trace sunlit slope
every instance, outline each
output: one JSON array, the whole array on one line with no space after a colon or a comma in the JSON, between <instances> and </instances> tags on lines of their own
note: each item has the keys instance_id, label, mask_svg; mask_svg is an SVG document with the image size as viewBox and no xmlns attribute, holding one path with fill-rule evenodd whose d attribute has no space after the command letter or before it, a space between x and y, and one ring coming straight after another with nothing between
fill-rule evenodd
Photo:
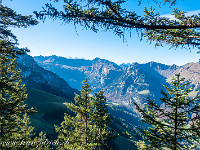
<instances>
[{"instance_id":1,"label":"sunlit slope","mask_svg":"<svg viewBox=\"0 0 200 150\"><path fill-rule=\"evenodd\" d=\"M64 117L64 113L72 114L71 113L70 111L69 111L64 103L67 102L71 102L70 100L42 91L36 89L30 88L27 89L28 94L28 98L25 102L31 107L36 107L38 112L32 115L31 114L31 119L32 125L35 129L35 132L38 133L42 131L47 134L48 137L53 138L57 138L57 134L55 133L54 124L58 125L62 122ZM118 118L114 117L111 117L111 122L110 127L112 127L119 135L118 139L115 142L115 148L121 150L127 149L128 150L134 150L135 148L134 141L138 135L134 130L132 130L133 126L130 124L125 122ZM117 114L115 114L118 110L114 109L109 111L113 113L114 116ZM129 135L125 134L127 133L131 134ZM129 138L132 136L134 138ZM113 108L108 108L111 109Z\"/></svg>"},{"instance_id":2,"label":"sunlit slope","mask_svg":"<svg viewBox=\"0 0 200 150\"><path fill-rule=\"evenodd\" d=\"M28 98L26 101L26 102L30 107L34 107L36 108L38 112L32 115L31 114L31 119L34 127L35 127L36 132L38 132L42 131L48 134L54 134L54 124L58 124L59 125L62 121L64 117L64 113L69 112L65 104L63 103L67 102L71 102L70 100L62 98L63 97L56 96L52 94L42 91L31 88L29 88L27 89L28 93Z\"/></svg>"}]
</instances>

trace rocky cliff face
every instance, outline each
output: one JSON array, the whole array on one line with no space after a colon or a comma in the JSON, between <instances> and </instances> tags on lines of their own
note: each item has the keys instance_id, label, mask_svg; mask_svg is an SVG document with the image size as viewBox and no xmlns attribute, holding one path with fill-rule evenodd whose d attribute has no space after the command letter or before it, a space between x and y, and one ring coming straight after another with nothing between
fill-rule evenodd
<instances>
[{"instance_id":1,"label":"rocky cliff face","mask_svg":"<svg viewBox=\"0 0 200 150\"><path fill-rule=\"evenodd\" d=\"M104 90L108 99L124 105L129 108L134 108L133 104L131 103L134 101L138 103L138 104L142 104L146 101L147 97L147 96L151 98L157 98L157 102L159 102L159 97L161 97L160 90L163 89L162 83L163 84L169 84L167 83L166 82L166 78L159 74L155 69L148 66L148 64L143 64L133 63L127 68L125 68L118 78L115 78L114 82L113 82L109 85L105 87L104 86Z\"/></svg>"},{"instance_id":2,"label":"rocky cliff face","mask_svg":"<svg viewBox=\"0 0 200 150\"><path fill-rule=\"evenodd\" d=\"M197 94L200 94L200 64L198 63L192 63L194 62L186 64L181 67L177 68L174 72L175 73L171 75L168 79L168 82L170 78L174 76L174 74L180 73L182 78L185 78L186 81L190 82L189 87L192 87L193 89L193 91L188 95L192 97L199 95Z\"/></svg>"},{"instance_id":3,"label":"rocky cliff face","mask_svg":"<svg viewBox=\"0 0 200 150\"><path fill-rule=\"evenodd\" d=\"M82 81L84 80L86 76L84 72L92 65L91 61L82 59L67 59L63 57L59 57L54 55L52 56L45 56L47 57L40 56L34 57L35 61L42 67L45 69L55 73L56 74L60 77L62 78L72 87L80 90L82 85Z\"/></svg>"},{"instance_id":4,"label":"rocky cliff face","mask_svg":"<svg viewBox=\"0 0 200 150\"><path fill-rule=\"evenodd\" d=\"M76 59L68 59L63 57L53 56L49 56L45 57L41 56L36 56L38 57L34 57L35 61L42 67L48 70L53 72L62 78L69 83L69 85L80 90L82 85L82 81L87 77L92 86L96 89L100 89L111 83L114 78L121 72L122 72L122 68L116 64L109 61L98 58L95 59L91 61L92 60Z\"/></svg>"},{"instance_id":5,"label":"rocky cliff face","mask_svg":"<svg viewBox=\"0 0 200 150\"><path fill-rule=\"evenodd\" d=\"M140 64L146 69L151 69L150 72L151 73L154 69L154 73L155 72L166 78L172 77L171 76L175 73L173 72L179 68L181 67L174 65L167 65L155 62L150 62L145 64Z\"/></svg>"},{"instance_id":6,"label":"rocky cliff face","mask_svg":"<svg viewBox=\"0 0 200 150\"><path fill-rule=\"evenodd\" d=\"M115 80L123 71L121 67L120 67L116 64L107 60L102 59L98 58L92 60L92 65L85 70L84 69L84 73L88 78L90 83L96 92L96 90L99 90L107 86L113 82L114 82L114 78Z\"/></svg>"},{"instance_id":7,"label":"rocky cliff face","mask_svg":"<svg viewBox=\"0 0 200 150\"><path fill-rule=\"evenodd\" d=\"M26 54L26 55L21 56L20 59L16 60L18 61L18 68L20 68L22 70L23 74L23 82L29 87L44 91L55 95L64 97L69 99L73 99L74 95L74 92L78 92L77 90L70 87L66 81L61 78L57 75L41 67L34 61L33 57L30 56Z\"/></svg>"},{"instance_id":8,"label":"rocky cliff face","mask_svg":"<svg viewBox=\"0 0 200 150\"><path fill-rule=\"evenodd\" d=\"M199 77L200 69L200 65L197 63L190 63L185 65L181 67L174 65L166 65L154 62L150 62L145 64L134 63L126 65L124 64L120 66L114 63L104 59L96 58L93 60L73 59L69 59L62 57L52 56L45 57L41 56L34 57L34 58L38 64L46 69L51 71L55 73L69 83L72 87L76 87L80 90L82 84L81 82L86 76L94 92L103 89L108 100L125 106L128 108L133 109L132 101L142 104L146 101L147 97L156 99L158 103L160 97L162 97L159 90L164 89L162 84L169 85L168 83L173 75L180 72L182 76L192 83L191 85L195 88L191 96L197 94L199 90L200 86L200 81Z\"/></svg>"}]
</instances>

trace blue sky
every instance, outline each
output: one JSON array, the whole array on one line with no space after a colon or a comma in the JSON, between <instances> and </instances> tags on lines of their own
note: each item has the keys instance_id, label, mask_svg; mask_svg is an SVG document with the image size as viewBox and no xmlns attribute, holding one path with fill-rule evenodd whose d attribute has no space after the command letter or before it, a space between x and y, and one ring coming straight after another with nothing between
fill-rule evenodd
<instances>
[{"instance_id":1,"label":"blue sky","mask_svg":"<svg viewBox=\"0 0 200 150\"><path fill-rule=\"evenodd\" d=\"M96 57L98 57L112 61L118 64L125 63L130 63L134 62L143 63L153 61L171 65L174 64L179 65L183 65L190 62L196 62L200 59L200 54L197 54L197 49L188 50L184 49L170 49L170 51L168 46L155 48L154 44L150 45L145 40L141 41L135 31L132 33L132 37L130 38L128 32L126 36L127 43L117 36L110 32L99 31L97 34L89 30L82 30L82 28L78 26L76 31L74 26L71 24L62 24L62 22L58 20L47 19L44 23L42 21L36 26L25 28L16 28L12 29L14 34L18 37L20 47L28 47L31 51L30 55L34 56L43 55L55 55L67 57L69 56L82 58L89 59L93 59ZM41 10L43 5L49 0L3 0L3 4L8 6L15 10L16 12L24 15L33 14L33 11L37 10ZM195 13L200 12L200 0L186 0L184 1L180 0L178 7L190 13ZM138 6L137 0L130 0L128 5L125 6L130 10L136 8L139 14L141 13L144 7L144 5ZM166 4L162 9L157 8L157 10L161 12L162 15L167 15L171 13L169 8ZM153 4L148 5L146 2L142 4L149 6ZM61 7L62 6L56 3L57 7Z\"/></svg>"}]
</instances>

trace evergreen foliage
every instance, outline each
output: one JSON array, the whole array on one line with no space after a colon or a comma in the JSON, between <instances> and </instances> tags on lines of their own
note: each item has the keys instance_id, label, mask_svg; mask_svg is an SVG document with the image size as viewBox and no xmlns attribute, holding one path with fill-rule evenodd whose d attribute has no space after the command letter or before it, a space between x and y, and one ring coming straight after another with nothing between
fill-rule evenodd
<instances>
[{"instance_id":1,"label":"evergreen foliage","mask_svg":"<svg viewBox=\"0 0 200 150\"><path fill-rule=\"evenodd\" d=\"M29 140L29 131L32 131L32 129L27 127L29 121L26 115L24 117L25 120L22 120L24 112L25 113L30 113L35 111L34 110L33 108L29 109L28 108L24 102L25 101L27 97L25 85L22 84L22 75L20 72L20 70L16 69L17 64L16 59L16 53L13 52L14 47L8 43L4 41L0 41L0 47L2 52L0 54L0 71L1 69L0 76L0 101L1 99L0 108L0 140L3 141L16 141L16 142L22 139L27 137L27 140ZM21 134L23 131L25 135ZM26 131L27 133L24 132Z\"/></svg>"},{"instance_id":2,"label":"evergreen foliage","mask_svg":"<svg viewBox=\"0 0 200 150\"><path fill-rule=\"evenodd\" d=\"M19 142L21 143L15 146L17 146L22 150L28 150L33 146L35 145L31 145L32 141L33 132L34 126L33 128L30 124L30 119L28 115L26 114L28 113L25 113L22 118L19 118L18 123L19 123L18 128L19 132L14 133L15 139L18 139L16 140L21 141ZM21 144L21 147L20 145L20 144Z\"/></svg>"},{"instance_id":3,"label":"evergreen foliage","mask_svg":"<svg viewBox=\"0 0 200 150\"><path fill-rule=\"evenodd\" d=\"M199 115L200 109L200 96L192 98L188 98L188 93L193 89L187 89L187 85L190 83L184 83L184 78L180 78L180 74L175 74L176 78L172 78L171 87L164 86L168 93L161 91L164 97L159 99L164 103L161 105L155 104L155 100L147 99L148 103L144 107L143 109L141 108L135 103L137 110L141 113L142 117L142 121L150 125L149 129L142 131L145 137L145 141L141 141L137 143L139 149L157 149L161 150L167 148L173 150L179 150L198 149L199 144L200 140L200 119Z\"/></svg>"},{"instance_id":4,"label":"evergreen foliage","mask_svg":"<svg viewBox=\"0 0 200 150\"><path fill-rule=\"evenodd\" d=\"M108 111L105 104L106 100L104 96L102 91L97 94L95 94L95 97L91 94L92 90L90 89L86 79L85 79L81 90L81 94L79 95L76 94L75 99L75 104L71 103L66 104L69 109L75 113L75 117L73 117L67 114L65 114L64 120L61 124L61 127L56 126L56 130L59 134L58 138L59 138L61 145L57 148L62 149L94 149L109 148L106 146L108 141L113 139L117 137L116 136L112 130L108 130L109 119L109 115L107 111ZM100 115L98 113L101 111Z\"/></svg>"},{"instance_id":5,"label":"evergreen foliage","mask_svg":"<svg viewBox=\"0 0 200 150\"><path fill-rule=\"evenodd\" d=\"M31 25L36 25L38 23L37 20L33 19L32 15L26 16L24 16L20 14L18 14L13 10L12 9L2 5L1 0L0 2L0 15L1 19L0 24L0 37L1 41L3 39L8 41L13 44L16 44L17 40L17 37L7 28L10 27L25 27L25 28Z\"/></svg>"},{"instance_id":6,"label":"evergreen foliage","mask_svg":"<svg viewBox=\"0 0 200 150\"><path fill-rule=\"evenodd\" d=\"M149 8L145 7L143 11L144 15L137 15L137 9L138 5L131 7L136 10L127 9L126 5L130 1L118 0L63 0L63 10L59 10L51 4L47 3L43 11L35 12L37 17L43 20L48 16L56 19L58 18L62 20L66 23L72 23L75 25L80 24L83 28L93 30L91 31L97 32L101 28L106 31L111 31L115 34L123 38L126 31L131 33L132 29L137 29L138 33L140 33L141 37L146 37L149 42L156 41L156 46L162 46L165 44L171 45L173 47L195 47L199 48L200 44L199 28L200 26L200 15L198 14L190 16L187 16L185 11L174 8L171 13L177 20L173 20L162 16L152 7ZM174 7L178 3L177 0L152 0L153 4L161 6L166 7L168 3L170 8ZM139 5L143 2L139 0ZM58 2L60 0L54 0Z\"/></svg>"},{"instance_id":7,"label":"evergreen foliage","mask_svg":"<svg viewBox=\"0 0 200 150\"><path fill-rule=\"evenodd\" d=\"M106 103L106 98L103 94L103 93L102 89L100 92L96 93L95 92L94 104L94 108L92 116L93 116L93 120L95 120L93 124L95 140L96 145L96 149L108 149L108 144L107 146L108 141L113 139L117 138L117 135L114 134L114 130L113 129L109 130L108 127L108 126L110 122L110 115L109 115Z\"/></svg>"},{"instance_id":8,"label":"evergreen foliage","mask_svg":"<svg viewBox=\"0 0 200 150\"><path fill-rule=\"evenodd\" d=\"M39 136L34 138L33 143L34 141L34 145L33 149L37 148L35 149L39 150L49 150L53 148L50 148L50 146L52 143L47 139L46 134L45 134L41 131L39 134Z\"/></svg>"},{"instance_id":9,"label":"evergreen foliage","mask_svg":"<svg viewBox=\"0 0 200 150\"><path fill-rule=\"evenodd\" d=\"M12 27L26 27L32 25L36 25L38 22L30 16L25 16L18 14L13 10L7 7L4 7L0 2L0 15L1 19L0 24L0 140L1 144L0 145L0 149L17 149L19 143L22 139L26 142L30 141L31 133L33 131L33 127L29 126L30 122L27 113L32 113L35 111L33 108L29 109L24 102L27 98L26 89L24 84L22 84L22 75L19 69L16 68L17 64L16 60L17 56L25 53L28 49L20 49L16 47L17 39L15 35L7 28ZM25 148L20 147L20 149L28 149L28 147L23 147Z\"/></svg>"}]
</instances>

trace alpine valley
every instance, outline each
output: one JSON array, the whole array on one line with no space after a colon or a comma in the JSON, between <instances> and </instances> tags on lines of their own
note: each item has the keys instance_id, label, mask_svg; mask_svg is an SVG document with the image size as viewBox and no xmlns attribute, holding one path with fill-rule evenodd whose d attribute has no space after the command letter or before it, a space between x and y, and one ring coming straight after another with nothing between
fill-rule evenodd
<instances>
[{"instance_id":1,"label":"alpine valley","mask_svg":"<svg viewBox=\"0 0 200 150\"><path fill-rule=\"evenodd\" d=\"M189 96L193 97L200 93L200 67L199 63L189 63L182 66L159 64L161 63L151 62L144 64L140 64L136 62L129 64L124 64L118 65L108 60L97 58L92 60L78 59L71 59L54 55L50 56L35 56L34 58L26 54L18 59L18 67L23 71L23 81L26 85L28 94L28 99L25 101L29 104L27 105L36 107L38 112L31 117L32 123L35 128L36 132L44 131L49 138L55 139L56 135L54 128L54 124L58 125L63 121L64 113L74 114L67 109L65 102L74 102L74 93L79 94L82 85L82 81L87 78L90 86L94 93L102 89L107 99L107 103L111 117L110 129L112 127L119 136L112 146L115 149L122 149L132 150L136 149L134 141L141 139L141 135L137 128L145 128L144 124L141 122L140 117L133 104L135 102L140 105L143 105L148 97L155 99L158 104L162 95L157 91L164 90L163 84L169 86L170 79L176 74L180 73L182 77L186 77L186 81L192 82L188 86L192 87L193 89Z\"/></svg>"}]
</instances>

